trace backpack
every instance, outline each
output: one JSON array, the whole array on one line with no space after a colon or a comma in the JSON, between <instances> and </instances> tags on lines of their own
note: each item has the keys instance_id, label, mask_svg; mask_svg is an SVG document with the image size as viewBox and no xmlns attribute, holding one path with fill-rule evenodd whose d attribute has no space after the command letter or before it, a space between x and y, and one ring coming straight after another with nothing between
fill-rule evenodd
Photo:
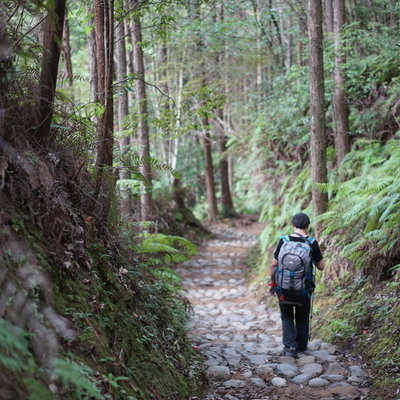
<instances>
[{"instance_id":1,"label":"backpack","mask_svg":"<svg viewBox=\"0 0 400 400\"><path fill-rule=\"evenodd\" d=\"M276 291L280 301L285 302L285 298L291 299L304 300L310 298L313 290L315 286L314 281L312 261L312 250L311 245L316 240L312 237L305 238L301 236L306 242L291 241L289 236L282 236L283 243L280 250L278 258L278 266L276 270Z\"/></svg>"}]
</instances>

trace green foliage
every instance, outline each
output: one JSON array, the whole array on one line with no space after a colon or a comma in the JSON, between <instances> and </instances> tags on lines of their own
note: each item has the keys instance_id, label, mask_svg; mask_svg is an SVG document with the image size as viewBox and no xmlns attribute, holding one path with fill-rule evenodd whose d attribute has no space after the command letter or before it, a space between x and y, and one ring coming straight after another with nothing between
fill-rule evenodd
<instances>
[{"instance_id":1,"label":"green foliage","mask_svg":"<svg viewBox=\"0 0 400 400\"><path fill-rule=\"evenodd\" d=\"M151 265L155 265L159 264L166 265L187 261L186 260L191 256L197 253L197 247L188 240L177 236L159 234L143 234L141 243L137 250L140 253L149 255L147 262Z\"/></svg>"},{"instance_id":2,"label":"green foliage","mask_svg":"<svg viewBox=\"0 0 400 400\"><path fill-rule=\"evenodd\" d=\"M395 391L399 381L398 374L398 367L400 360L400 349L398 345L398 328L400 320L400 308L398 299L400 284L398 280L386 285L378 285L372 284L366 280L361 280L350 285L344 281L338 282L316 297L317 307L320 311L317 315L318 330L321 336L332 342L351 349L356 354L361 354L369 361L374 378L370 394L370 398L385 398L385 394Z\"/></svg>"},{"instance_id":3,"label":"green foliage","mask_svg":"<svg viewBox=\"0 0 400 400\"><path fill-rule=\"evenodd\" d=\"M57 359L54 362L54 371L66 386L72 384L75 389L75 394L77 399L86 399L91 398L100 400L104 399L96 385L91 378L92 370L86 366L78 364L69 360Z\"/></svg>"},{"instance_id":4,"label":"green foliage","mask_svg":"<svg viewBox=\"0 0 400 400\"><path fill-rule=\"evenodd\" d=\"M12 374L19 389L24 390L29 394L29 399L34 400L51 400L56 399L55 395L45 386L46 378L44 370L38 367L38 364L30 349L30 336L27 332L20 328L3 319L0 319L0 362L2 369L2 373ZM88 367L79 365L69 360L59 359L53 360L50 370L54 377L60 379L65 389L74 388L74 394L73 399L80 400L91 398L100 400L104 399L91 376L93 372Z\"/></svg>"},{"instance_id":5,"label":"green foliage","mask_svg":"<svg viewBox=\"0 0 400 400\"><path fill-rule=\"evenodd\" d=\"M363 268L379 278L383 272L378 270L374 271L373 265L369 266L371 262L376 262L379 257L389 260L398 256L396 246L400 232L399 222L400 218L400 185L397 176L400 147L398 141L394 140L384 145L378 142L360 141L355 148L347 157L341 168L341 175L345 179L339 185L335 182L326 186L334 191L334 196L330 203L328 212L322 216L321 220L326 226L324 234L330 236L335 243L336 247L341 248L340 253L342 257L349 258L359 269ZM388 264L387 269L394 266Z\"/></svg>"}]
</instances>

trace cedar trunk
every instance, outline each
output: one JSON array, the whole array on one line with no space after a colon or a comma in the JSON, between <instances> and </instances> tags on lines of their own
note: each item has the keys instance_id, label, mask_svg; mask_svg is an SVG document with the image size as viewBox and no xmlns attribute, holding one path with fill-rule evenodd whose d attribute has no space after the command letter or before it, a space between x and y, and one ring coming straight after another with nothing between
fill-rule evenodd
<instances>
[{"instance_id":1,"label":"cedar trunk","mask_svg":"<svg viewBox=\"0 0 400 400\"><path fill-rule=\"evenodd\" d=\"M207 194L207 199L209 210L209 216L211 220L215 220L218 215L217 201L215 191L215 186L213 166L212 157L212 143L209 131L209 121L208 116L204 116L202 122L203 127L204 131L203 140L204 153L205 163L205 175Z\"/></svg>"},{"instance_id":2,"label":"cedar trunk","mask_svg":"<svg viewBox=\"0 0 400 400\"><path fill-rule=\"evenodd\" d=\"M142 164L139 169L141 173L146 179L146 184L141 183L141 221L150 220L152 215L152 174L150 160L150 148L147 103L147 98L145 82L145 77L144 56L142 47L142 35L140 18L137 17L133 22L132 27L133 31L134 63L136 78L136 97L138 108L138 139L139 153ZM139 0L134 0L132 3L135 10L139 5Z\"/></svg>"},{"instance_id":3,"label":"cedar trunk","mask_svg":"<svg viewBox=\"0 0 400 400\"><path fill-rule=\"evenodd\" d=\"M343 68L345 61L345 57L343 53L343 49L341 43L341 37L343 26L345 22L345 0L333 0L334 18L334 48L335 52L334 63L334 83L333 106L333 112L335 139L335 143L338 166L349 151L350 146L348 132L348 121L349 113L345 89L345 78Z\"/></svg>"},{"instance_id":4,"label":"cedar trunk","mask_svg":"<svg viewBox=\"0 0 400 400\"><path fill-rule=\"evenodd\" d=\"M326 31L329 32L333 32L334 28L334 24L333 7L333 2L336 0L324 0L324 12Z\"/></svg>"},{"instance_id":5,"label":"cedar trunk","mask_svg":"<svg viewBox=\"0 0 400 400\"><path fill-rule=\"evenodd\" d=\"M60 47L62 40L63 27L66 3L66 0L55 0L47 2L48 11L48 15L45 22L44 31L44 40L43 44L44 52L41 71L40 82L39 122L37 136L42 140L47 140L49 136L50 132L57 78L60 55Z\"/></svg>"},{"instance_id":6,"label":"cedar trunk","mask_svg":"<svg viewBox=\"0 0 400 400\"><path fill-rule=\"evenodd\" d=\"M95 29L91 29L88 35L88 39L89 71L89 87L90 85L89 94L89 99L90 103L95 103L98 99L98 78L97 57L96 34ZM90 24L94 26L94 17L90 17ZM94 10L89 9L88 12L90 14L94 13Z\"/></svg>"},{"instance_id":7,"label":"cedar trunk","mask_svg":"<svg viewBox=\"0 0 400 400\"><path fill-rule=\"evenodd\" d=\"M122 163L119 175L121 179L130 179L130 173L128 167L124 161L126 155L129 149L130 141L130 137L124 132L127 118L129 111L129 105L128 94L126 89L124 80L126 79L127 71L127 62L125 38L125 28L124 21L118 21L116 28L116 73L117 81L120 82L118 96L118 115L119 137L120 135L119 143L121 151L121 155ZM131 213L131 202L129 189L121 189L121 202L123 214L129 216Z\"/></svg>"},{"instance_id":8,"label":"cedar trunk","mask_svg":"<svg viewBox=\"0 0 400 400\"><path fill-rule=\"evenodd\" d=\"M69 24L68 19L66 14L65 12L64 18L63 35L62 44L62 48L65 64L68 80L70 87L73 83L73 72L72 68L71 51L70 43Z\"/></svg>"},{"instance_id":9,"label":"cedar trunk","mask_svg":"<svg viewBox=\"0 0 400 400\"><path fill-rule=\"evenodd\" d=\"M219 169L221 184L221 200L222 212L224 216L229 217L234 216L235 212L230 189L229 178L229 174L226 143L227 139L225 130L224 115L224 110L221 106L217 111L218 123L217 122L218 138L218 147L220 159L219 164ZM257 35L257 47L258 51L257 58L257 86L259 91L259 95L262 96L262 70L260 58L260 52L259 48L261 35ZM223 74L226 69L226 61L218 52L215 57L215 62L217 69L221 73L220 80L224 80ZM224 19L224 7L223 2L219 5L218 16L215 9L214 19L223 23ZM225 82L225 98L226 96L226 80Z\"/></svg>"},{"instance_id":10,"label":"cedar trunk","mask_svg":"<svg viewBox=\"0 0 400 400\"><path fill-rule=\"evenodd\" d=\"M100 217L104 221L107 219L111 205L111 198L114 185L111 169L113 161L113 99L112 87L113 71L113 35L114 31L113 20L113 0L95 0L94 5L95 32L96 34L96 56L98 75L97 86L98 84L98 101L103 106L104 110L97 123L97 152L96 159L97 173L95 199L99 198L100 192L102 196Z\"/></svg>"},{"instance_id":11,"label":"cedar trunk","mask_svg":"<svg viewBox=\"0 0 400 400\"><path fill-rule=\"evenodd\" d=\"M127 71L127 63L125 39L125 26L123 21L119 21L116 28L116 71L117 81L120 82L118 96L118 123L120 134L120 139L119 143L121 148L122 155L125 155L128 149L130 141L129 136L123 134L129 107L128 98L128 94L126 89L124 80L126 79Z\"/></svg>"},{"instance_id":12,"label":"cedar trunk","mask_svg":"<svg viewBox=\"0 0 400 400\"><path fill-rule=\"evenodd\" d=\"M220 158L219 164L219 168L221 183L221 203L223 215L227 217L235 216L235 212L230 189L229 178L229 172L228 161L226 151L227 150L226 145L227 140L225 133L225 128L223 123L221 123L220 126L218 138L218 147ZM218 115L220 121L223 121L223 110L219 108Z\"/></svg>"},{"instance_id":13,"label":"cedar trunk","mask_svg":"<svg viewBox=\"0 0 400 400\"><path fill-rule=\"evenodd\" d=\"M318 187L318 184L327 182L326 147L326 126L324 96L324 78L322 36L322 7L321 0L308 0L308 9L309 21L308 25L309 39L309 54L310 94L311 120L311 157L312 179L313 183L312 188L312 193L314 208L314 216L316 217L326 211L328 198L326 193L322 192ZM321 226L316 222L317 234L321 232Z\"/></svg>"}]
</instances>

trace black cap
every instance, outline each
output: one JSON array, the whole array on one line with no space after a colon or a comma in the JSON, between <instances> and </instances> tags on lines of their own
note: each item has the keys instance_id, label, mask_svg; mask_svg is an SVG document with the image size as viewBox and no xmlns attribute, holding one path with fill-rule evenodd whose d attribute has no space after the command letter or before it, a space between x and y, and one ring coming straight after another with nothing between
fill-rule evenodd
<instances>
[{"instance_id":1,"label":"black cap","mask_svg":"<svg viewBox=\"0 0 400 400\"><path fill-rule=\"evenodd\" d=\"M308 216L306 214L302 213L297 213L299 214L294 215L292 219L292 224L297 228L302 229L306 229L310 224L310 220Z\"/></svg>"}]
</instances>

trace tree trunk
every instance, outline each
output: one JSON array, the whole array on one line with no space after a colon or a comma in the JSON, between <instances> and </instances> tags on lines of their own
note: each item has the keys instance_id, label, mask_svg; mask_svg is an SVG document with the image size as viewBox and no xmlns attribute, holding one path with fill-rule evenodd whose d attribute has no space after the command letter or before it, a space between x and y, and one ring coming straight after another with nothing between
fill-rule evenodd
<instances>
[{"instance_id":1,"label":"tree trunk","mask_svg":"<svg viewBox=\"0 0 400 400\"><path fill-rule=\"evenodd\" d=\"M299 30L299 37L297 38L296 49L296 53L297 53L296 57L296 61L298 65L303 66L305 65L304 54L304 46L305 48L303 41L307 34L308 29L307 24L307 15L304 13L299 13L297 18Z\"/></svg>"},{"instance_id":2,"label":"tree trunk","mask_svg":"<svg viewBox=\"0 0 400 400\"><path fill-rule=\"evenodd\" d=\"M226 149L227 151L226 142L225 127L223 123L223 110L219 108L218 112L218 116L221 121L218 137L218 147L220 158L219 164L219 168L221 184L221 203L223 215L226 217L231 217L235 215L235 212L230 189L229 178L228 157L227 159Z\"/></svg>"},{"instance_id":3,"label":"tree trunk","mask_svg":"<svg viewBox=\"0 0 400 400\"><path fill-rule=\"evenodd\" d=\"M146 179L146 184L141 183L141 220L143 221L152 219L152 176L150 160L150 148L147 105L147 99L145 81L145 77L144 56L142 47L142 35L140 18L138 17L133 20L133 37L134 57L136 80L136 97L138 108L138 138L139 154L142 160L142 164L139 169L141 173ZM139 0L133 0L132 4L135 10L139 5Z\"/></svg>"},{"instance_id":4,"label":"tree trunk","mask_svg":"<svg viewBox=\"0 0 400 400\"><path fill-rule=\"evenodd\" d=\"M47 2L48 15L45 22L44 39L44 52L41 71L40 82L39 122L39 126L37 131L37 135L40 140L48 140L50 133L52 116L53 112L53 105L55 94L60 54L60 46L62 42L62 37L66 0L55 0Z\"/></svg>"},{"instance_id":5,"label":"tree trunk","mask_svg":"<svg viewBox=\"0 0 400 400\"><path fill-rule=\"evenodd\" d=\"M338 166L349 151L350 146L348 132L348 119L349 113L345 89L345 77L343 69L345 62L345 57L343 53L343 49L341 43L341 38L343 26L345 22L345 0L333 0L334 18L334 49L335 53L334 58L334 77L333 112L335 139L335 143Z\"/></svg>"},{"instance_id":6,"label":"tree trunk","mask_svg":"<svg viewBox=\"0 0 400 400\"><path fill-rule=\"evenodd\" d=\"M124 165L124 159L129 149L130 141L130 137L124 132L126 127L126 122L129 112L129 106L128 93L126 89L124 80L126 79L127 71L127 60L125 39L125 28L124 21L120 20L117 24L116 29L116 77L118 82L122 82L119 84L118 103L118 111L119 141L122 161L121 168L119 175L120 179L130 179L130 173L127 164ZM131 208L130 189L121 189L121 199L122 211L124 215L130 216L131 212Z\"/></svg>"},{"instance_id":7,"label":"tree trunk","mask_svg":"<svg viewBox=\"0 0 400 400\"><path fill-rule=\"evenodd\" d=\"M118 21L116 28L116 76L118 82L123 82L119 84L118 103L118 120L120 139L119 143L121 148L122 156L127 152L130 141L129 140L129 136L123 133L125 128L126 120L129 112L128 93L126 89L124 80L126 79L127 71L127 63L125 39L125 27L123 21Z\"/></svg>"},{"instance_id":8,"label":"tree trunk","mask_svg":"<svg viewBox=\"0 0 400 400\"><path fill-rule=\"evenodd\" d=\"M63 35L62 44L63 42L62 48L65 64L68 81L69 82L69 86L72 86L73 82L73 74L71 56L70 38L69 29L69 24L68 19L66 14L65 12L64 18Z\"/></svg>"},{"instance_id":9,"label":"tree trunk","mask_svg":"<svg viewBox=\"0 0 400 400\"><path fill-rule=\"evenodd\" d=\"M98 78L97 57L96 34L95 29L91 29L88 35L88 49L89 61L88 59L89 65L89 99L90 103L96 103L98 99ZM90 17L90 24L94 27L94 17ZM93 118L94 120L97 118Z\"/></svg>"},{"instance_id":10,"label":"tree trunk","mask_svg":"<svg viewBox=\"0 0 400 400\"><path fill-rule=\"evenodd\" d=\"M285 31L288 32L284 35L286 36L285 40L286 44L286 55L285 60L286 70L288 71L291 69L292 65L292 42L293 42L292 38L292 34L290 30L292 26L292 17L289 15L290 16L286 17L286 22L284 19L285 27Z\"/></svg>"},{"instance_id":11,"label":"tree trunk","mask_svg":"<svg viewBox=\"0 0 400 400\"><path fill-rule=\"evenodd\" d=\"M169 96L168 73L167 69L168 61L168 51L167 44L163 43L160 50L160 54L159 58L160 62L159 68L161 77L160 88L163 92L167 96ZM170 132L166 129L164 125L161 129L160 135L161 139L161 144L163 155L164 160L166 164L171 164L173 148L174 143L170 136ZM160 109L161 113L161 118L169 118L170 112L170 108L169 99L163 95L160 101L161 105ZM169 182L172 183L172 177Z\"/></svg>"},{"instance_id":12,"label":"tree trunk","mask_svg":"<svg viewBox=\"0 0 400 400\"><path fill-rule=\"evenodd\" d=\"M111 205L111 198L114 187L113 177L111 173L111 169L113 162L113 131L114 127L113 120L113 95L112 91L113 69L113 44L114 40L113 11L113 0L95 0L94 5L95 32L96 34L96 46L97 50L96 55L98 74L98 95L99 103L103 106L104 111L98 120L97 127L97 143L98 141L96 163L98 172L96 182L95 197L97 200L101 191L104 200L100 203L102 207L100 215L103 221L107 219Z\"/></svg>"},{"instance_id":13,"label":"tree trunk","mask_svg":"<svg viewBox=\"0 0 400 400\"><path fill-rule=\"evenodd\" d=\"M309 43L310 102L311 114L311 157L312 179L313 183L312 188L312 193L314 208L314 216L316 217L325 212L327 208L327 194L323 192L318 188L318 184L327 182L326 147L326 126L325 115L324 92L324 82L322 28L322 7L321 0L308 0L308 9L309 21L308 25ZM321 232L321 225L316 221L316 231L318 236Z\"/></svg>"},{"instance_id":14,"label":"tree trunk","mask_svg":"<svg viewBox=\"0 0 400 400\"><path fill-rule=\"evenodd\" d=\"M235 215L235 213L229 183L229 176L227 155L226 153L227 149L226 144L227 140L226 135L224 119L224 109L221 107L216 111L218 120L217 125L219 160L219 169L221 185L221 200L222 212L225 217L230 217ZM262 72L260 60L260 51L258 47L260 43L261 36L257 35L257 83L260 97L262 93L261 85L262 83ZM216 69L220 75L215 77L223 81L224 79L223 73L226 69L226 61L217 51L215 58ZM214 20L216 24L218 22L223 23L224 19L224 12L223 3L219 5L218 16L215 9ZM224 94L226 98L226 92Z\"/></svg>"},{"instance_id":15,"label":"tree trunk","mask_svg":"<svg viewBox=\"0 0 400 400\"><path fill-rule=\"evenodd\" d=\"M207 200L209 211L209 218L214 221L218 215L218 210L216 196L214 174L212 158L212 145L208 114L201 117L201 122L203 130L203 147L204 151L205 173ZM205 56L203 53L204 44L201 35L196 33L196 44L195 48L197 55L201 60L199 71L201 75L201 88L204 90L207 86L207 76ZM195 22L199 21L201 17L200 0L195 0L189 4L191 19ZM207 99L201 99L199 103L203 107Z\"/></svg>"},{"instance_id":16,"label":"tree trunk","mask_svg":"<svg viewBox=\"0 0 400 400\"><path fill-rule=\"evenodd\" d=\"M326 31L332 33L334 29L333 8L333 2L336 0L324 0L324 11L325 21Z\"/></svg>"},{"instance_id":17,"label":"tree trunk","mask_svg":"<svg viewBox=\"0 0 400 400\"><path fill-rule=\"evenodd\" d=\"M203 127L204 131L203 136L203 141L205 164L205 172L207 195L207 200L209 211L209 216L211 220L215 220L218 215L217 201L215 191L215 186L213 166L212 157L212 143L209 131L209 121L208 116L204 116L202 122Z\"/></svg>"}]
</instances>

